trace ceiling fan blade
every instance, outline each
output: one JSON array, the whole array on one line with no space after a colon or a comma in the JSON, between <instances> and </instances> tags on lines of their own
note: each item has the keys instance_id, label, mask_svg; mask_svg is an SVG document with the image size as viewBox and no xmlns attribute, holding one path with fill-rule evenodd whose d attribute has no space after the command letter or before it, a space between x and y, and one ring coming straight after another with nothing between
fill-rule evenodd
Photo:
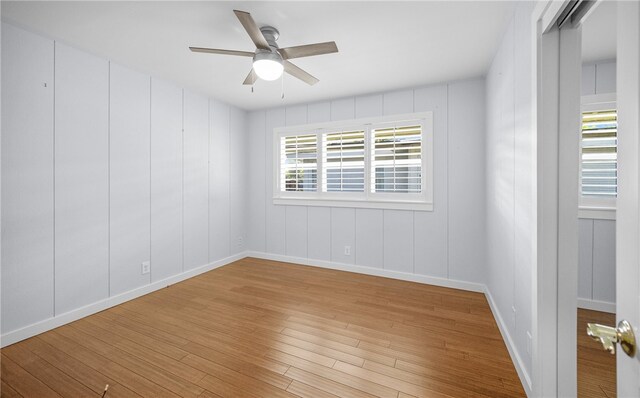
<instances>
[{"instance_id":1,"label":"ceiling fan blade","mask_svg":"<svg viewBox=\"0 0 640 398\"><path fill-rule=\"evenodd\" d=\"M310 74L288 61L286 59L284 62L284 70L291 75L297 78L310 85L313 85L319 82L319 80Z\"/></svg>"},{"instance_id":2,"label":"ceiling fan blade","mask_svg":"<svg viewBox=\"0 0 640 398\"><path fill-rule=\"evenodd\" d=\"M319 43L313 44L282 48L278 50L284 59L291 59L312 56L333 53L339 52L337 46L335 42L332 41L330 42Z\"/></svg>"},{"instance_id":3,"label":"ceiling fan blade","mask_svg":"<svg viewBox=\"0 0 640 398\"><path fill-rule=\"evenodd\" d=\"M253 67L242 84L245 85L253 85L259 77L257 75L253 69Z\"/></svg>"},{"instance_id":4,"label":"ceiling fan blade","mask_svg":"<svg viewBox=\"0 0 640 398\"><path fill-rule=\"evenodd\" d=\"M252 57L255 55L253 52L239 51L234 50L214 49L210 48L192 47L188 47L192 52L207 53L215 54L232 55L239 56Z\"/></svg>"},{"instance_id":5,"label":"ceiling fan blade","mask_svg":"<svg viewBox=\"0 0 640 398\"><path fill-rule=\"evenodd\" d=\"M258 48L266 50L270 50L270 47L267 41L253 19L250 13L238 10L234 10L234 12L256 46Z\"/></svg>"}]
</instances>

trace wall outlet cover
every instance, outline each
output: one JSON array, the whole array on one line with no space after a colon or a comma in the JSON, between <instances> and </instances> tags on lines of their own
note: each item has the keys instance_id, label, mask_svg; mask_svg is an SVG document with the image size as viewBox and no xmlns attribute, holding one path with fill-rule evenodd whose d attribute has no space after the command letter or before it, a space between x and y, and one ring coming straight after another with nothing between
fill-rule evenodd
<instances>
[{"instance_id":1,"label":"wall outlet cover","mask_svg":"<svg viewBox=\"0 0 640 398\"><path fill-rule=\"evenodd\" d=\"M150 273L150 261L144 261L146 262L142 262L141 267L141 272L142 274L146 274Z\"/></svg>"},{"instance_id":2,"label":"wall outlet cover","mask_svg":"<svg viewBox=\"0 0 640 398\"><path fill-rule=\"evenodd\" d=\"M349 256L350 256L351 252L351 247L349 246L345 246L344 249L344 255Z\"/></svg>"}]
</instances>

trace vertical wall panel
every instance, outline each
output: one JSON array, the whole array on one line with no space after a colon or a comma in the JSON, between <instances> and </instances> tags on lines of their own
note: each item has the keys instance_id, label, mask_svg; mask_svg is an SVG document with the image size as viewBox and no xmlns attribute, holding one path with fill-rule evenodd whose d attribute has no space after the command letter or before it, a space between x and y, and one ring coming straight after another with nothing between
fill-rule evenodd
<instances>
[{"instance_id":1,"label":"vertical wall panel","mask_svg":"<svg viewBox=\"0 0 640 398\"><path fill-rule=\"evenodd\" d=\"M109 293L109 120L109 65L107 61L63 45L56 43L55 70L55 261L55 313L59 314L107 298Z\"/></svg>"},{"instance_id":2,"label":"vertical wall panel","mask_svg":"<svg viewBox=\"0 0 640 398\"><path fill-rule=\"evenodd\" d=\"M355 210L351 208L331 208L331 260L335 262L349 264L354 264L354 257L356 252L355 241ZM350 254L345 254L345 246L349 246L350 250Z\"/></svg>"},{"instance_id":3,"label":"vertical wall panel","mask_svg":"<svg viewBox=\"0 0 640 398\"><path fill-rule=\"evenodd\" d=\"M354 98L345 98L331 101L331 121L355 119L355 102Z\"/></svg>"},{"instance_id":4,"label":"vertical wall panel","mask_svg":"<svg viewBox=\"0 0 640 398\"><path fill-rule=\"evenodd\" d=\"M331 102L321 102L321 103L308 104L308 123L317 123L326 122L331 120Z\"/></svg>"},{"instance_id":5,"label":"vertical wall panel","mask_svg":"<svg viewBox=\"0 0 640 398\"><path fill-rule=\"evenodd\" d=\"M229 135L230 127L230 107L218 101L210 100L210 144L209 195L209 229L210 237L209 244L210 256L209 261L218 260L229 256L230 242L229 236L230 226L230 198L229 194L230 182L230 139Z\"/></svg>"},{"instance_id":6,"label":"vertical wall panel","mask_svg":"<svg viewBox=\"0 0 640 398\"><path fill-rule=\"evenodd\" d=\"M355 263L358 265L377 268L382 268L384 263L383 254L383 227L384 223L383 218L383 210L375 209L356 209L355 222Z\"/></svg>"},{"instance_id":7,"label":"vertical wall panel","mask_svg":"<svg viewBox=\"0 0 640 398\"><path fill-rule=\"evenodd\" d=\"M249 216L248 225L248 249L262 252L266 251L266 215L265 211L266 201L266 184L268 184L265 166L265 114L263 110L256 112L251 112L248 116L248 129L247 134L249 154L248 193Z\"/></svg>"},{"instance_id":8,"label":"vertical wall panel","mask_svg":"<svg viewBox=\"0 0 640 398\"><path fill-rule=\"evenodd\" d=\"M184 89L184 126L183 141L184 149L183 156L184 168L183 172L184 184L184 234L183 238L184 258L184 269L186 270L207 264L209 260L209 223L208 217L209 205L208 201L209 193L209 167L208 163L209 151L209 112L208 99Z\"/></svg>"},{"instance_id":9,"label":"vertical wall panel","mask_svg":"<svg viewBox=\"0 0 640 398\"><path fill-rule=\"evenodd\" d=\"M125 292L150 282L150 274L141 274L141 263L150 260L150 77L111 63L110 70L110 291L111 295Z\"/></svg>"},{"instance_id":10,"label":"vertical wall panel","mask_svg":"<svg viewBox=\"0 0 640 398\"><path fill-rule=\"evenodd\" d=\"M329 261L331 260L331 209L327 207L308 207L308 258Z\"/></svg>"},{"instance_id":11,"label":"vertical wall panel","mask_svg":"<svg viewBox=\"0 0 640 398\"><path fill-rule=\"evenodd\" d=\"M384 115L404 114L414 112L414 90L403 90L401 91L396 91L384 94Z\"/></svg>"},{"instance_id":12,"label":"vertical wall panel","mask_svg":"<svg viewBox=\"0 0 640 398\"><path fill-rule=\"evenodd\" d=\"M596 93L596 89L595 85L596 79L596 64L589 64L587 65L583 65L582 69L581 80L581 95L592 95Z\"/></svg>"},{"instance_id":13,"label":"vertical wall panel","mask_svg":"<svg viewBox=\"0 0 640 398\"><path fill-rule=\"evenodd\" d=\"M54 238L54 213L53 162L54 146L53 117L54 45L52 41L2 23L2 144L2 201L2 331L7 332L50 317L54 315Z\"/></svg>"},{"instance_id":14,"label":"vertical wall panel","mask_svg":"<svg viewBox=\"0 0 640 398\"><path fill-rule=\"evenodd\" d=\"M286 232L286 255L303 258L307 258L308 226L308 221L307 206L286 206L286 224L285 228Z\"/></svg>"},{"instance_id":15,"label":"vertical wall panel","mask_svg":"<svg viewBox=\"0 0 640 398\"><path fill-rule=\"evenodd\" d=\"M484 148L485 135L483 129L478 127L485 124L485 109L477 105L485 101L484 80L473 80L449 84L449 114L448 169L449 181L448 193L449 201L449 278L482 283L486 242L478 237L484 236L485 228L485 198L484 194L485 180L484 153L478 148Z\"/></svg>"},{"instance_id":16,"label":"vertical wall panel","mask_svg":"<svg viewBox=\"0 0 640 398\"><path fill-rule=\"evenodd\" d=\"M447 249L448 229L447 217L448 207L447 147L448 125L447 100L447 85L442 85L415 89L415 112L433 111L434 143L433 159L434 171L433 179L434 207L433 212L414 212L414 223L415 233L414 240L415 260L415 270L417 274L441 277L447 277L448 269L448 253Z\"/></svg>"},{"instance_id":17,"label":"vertical wall panel","mask_svg":"<svg viewBox=\"0 0 640 398\"><path fill-rule=\"evenodd\" d=\"M384 210L384 269L408 273L414 273L414 249L413 245L414 241L414 225L413 212L408 211L390 210Z\"/></svg>"},{"instance_id":18,"label":"vertical wall panel","mask_svg":"<svg viewBox=\"0 0 640 398\"><path fill-rule=\"evenodd\" d=\"M274 109L266 112L265 143L265 147L266 193L266 221L267 225L266 242L267 252L277 254L285 254L286 224L285 218L286 216L286 206L277 206L273 204L273 199L274 179L273 172L274 168L273 161L273 156L274 128L281 127L286 125L285 118L285 109Z\"/></svg>"},{"instance_id":19,"label":"vertical wall panel","mask_svg":"<svg viewBox=\"0 0 640 398\"><path fill-rule=\"evenodd\" d=\"M616 93L616 61L612 62L598 63L596 66L596 94L612 93Z\"/></svg>"},{"instance_id":20,"label":"vertical wall panel","mask_svg":"<svg viewBox=\"0 0 640 398\"><path fill-rule=\"evenodd\" d=\"M307 123L307 109L308 109L307 105L298 105L294 106L290 106L285 108L285 122L286 126L303 125Z\"/></svg>"},{"instance_id":21,"label":"vertical wall panel","mask_svg":"<svg viewBox=\"0 0 640 398\"><path fill-rule=\"evenodd\" d=\"M578 289L578 298L589 299L589 300L593 299L592 285L593 281L593 219L579 219L579 246Z\"/></svg>"},{"instance_id":22,"label":"vertical wall panel","mask_svg":"<svg viewBox=\"0 0 640 398\"><path fill-rule=\"evenodd\" d=\"M157 281L182 272L183 268L183 224L182 220L183 202L183 170L182 166L183 158L182 124L183 120L183 90L163 80L152 78L151 85L151 275L152 281Z\"/></svg>"},{"instance_id":23,"label":"vertical wall panel","mask_svg":"<svg viewBox=\"0 0 640 398\"><path fill-rule=\"evenodd\" d=\"M615 302L616 296L615 291L616 270L615 263L616 255L615 248L615 221L607 220L593 220L593 299L608 302Z\"/></svg>"},{"instance_id":24,"label":"vertical wall panel","mask_svg":"<svg viewBox=\"0 0 640 398\"><path fill-rule=\"evenodd\" d=\"M383 94L373 94L375 95L361 96L355 98L355 117L358 118L375 117L382 116L383 110Z\"/></svg>"},{"instance_id":25,"label":"vertical wall panel","mask_svg":"<svg viewBox=\"0 0 640 398\"><path fill-rule=\"evenodd\" d=\"M229 205L230 213L230 226L229 230L230 242L229 250L231 254L236 254L245 250L246 228L246 222L247 176L246 158L247 148L245 142L245 123L246 113L233 106L230 110L229 129L229 143L230 149L229 154L230 158L229 193L230 201Z\"/></svg>"}]
</instances>

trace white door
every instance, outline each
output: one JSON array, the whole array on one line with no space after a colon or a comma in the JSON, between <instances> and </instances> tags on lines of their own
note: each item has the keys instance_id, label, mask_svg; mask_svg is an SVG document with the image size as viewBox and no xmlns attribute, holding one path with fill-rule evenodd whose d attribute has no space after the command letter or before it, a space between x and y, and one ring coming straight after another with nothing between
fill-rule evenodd
<instances>
[{"instance_id":1,"label":"white door","mask_svg":"<svg viewBox=\"0 0 640 398\"><path fill-rule=\"evenodd\" d=\"M640 336L639 330L640 324L640 213L639 208L640 162L640 142L639 138L640 124L640 2L619 1L618 6L617 90L618 100L618 188L616 235L617 239L616 248L616 283L617 323L625 319L632 326L636 337ZM625 355L618 344L617 351L617 383L618 397L640 397L640 364L638 352L632 357Z\"/></svg>"}]
</instances>

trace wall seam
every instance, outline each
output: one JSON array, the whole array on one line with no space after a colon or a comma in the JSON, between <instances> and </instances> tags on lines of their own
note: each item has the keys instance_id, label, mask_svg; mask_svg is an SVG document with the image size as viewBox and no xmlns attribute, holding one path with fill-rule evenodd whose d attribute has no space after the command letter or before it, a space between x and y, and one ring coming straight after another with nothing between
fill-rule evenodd
<instances>
[{"instance_id":1,"label":"wall seam","mask_svg":"<svg viewBox=\"0 0 640 398\"><path fill-rule=\"evenodd\" d=\"M447 116L446 139L446 149L445 153L446 157L446 189L447 205L446 208L446 245L445 243L446 253L447 279L450 279L450 270L451 266L450 261L450 249L449 245L450 237L450 215L449 184L449 163L450 159L449 154L450 145L449 141L450 131L450 109L451 111L450 102L450 84L446 83L446 90L447 96L446 100Z\"/></svg>"},{"instance_id":2,"label":"wall seam","mask_svg":"<svg viewBox=\"0 0 640 398\"><path fill-rule=\"evenodd\" d=\"M152 255L152 188L152 169L153 171L152 162L152 95L152 79L150 75L149 80L149 185L149 218L149 234L149 285L152 281L153 270Z\"/></svg>"},{"instance_id":3,"label":"wall seam","mask_svg":"<svg viewBox=\"0 0 640 398\"><path fill-rule=\"evenodd\" d=\"M52 141L52 159L53 163L52 172L53 176L52 180L53 184L53 223L52 227L53 231L53 256L52 260L53 270L53 279L52 283L53 287L53 299L52 303L53 307L53 316L56 317L56 99L56 54L57 42L53 40L53 96L52 107L53 112L52 117L53 121L52 136L53 140Z\"/></svg>"},{"instance_id":4,"label":"wall seam","mask_svg":"<svg viewBox=\"0 0 640 398\"><path fill-rule=\"evenodd\" d=\"M111 61L107 61L108 65L108 89L107 124L107 136L108 140L107 147L107 153L108 157L107 161L108 165L108 216L108 256L107 255L108 265L108 297L111 297Z\"/></svg>"}]
</instances>

